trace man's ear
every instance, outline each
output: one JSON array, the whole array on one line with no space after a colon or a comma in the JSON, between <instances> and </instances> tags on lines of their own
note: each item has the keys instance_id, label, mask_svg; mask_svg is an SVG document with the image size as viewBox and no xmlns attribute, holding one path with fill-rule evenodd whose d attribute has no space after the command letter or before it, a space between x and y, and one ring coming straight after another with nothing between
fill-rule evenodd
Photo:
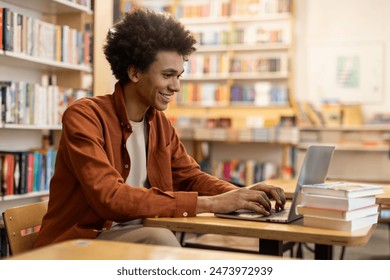
<instances>
[{"instance_id":1,"label":"man's ear","mask_svg":"<svg viewBox=\"0 0 390 280\"><path fill-rule=\"evenodd\" d=\"M139 72L135 67L131 66L129 66L127 72L129 78L132 82L137 83L139 80Z\"/></svg>"}]
</instances>

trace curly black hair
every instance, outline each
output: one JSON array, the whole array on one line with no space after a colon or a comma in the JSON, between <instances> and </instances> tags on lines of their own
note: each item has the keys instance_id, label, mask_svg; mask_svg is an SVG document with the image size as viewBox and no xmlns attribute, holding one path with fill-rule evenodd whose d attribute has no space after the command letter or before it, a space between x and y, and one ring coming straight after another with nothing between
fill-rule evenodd
<instances>
[{"instance_id":1,"label":"curly black hair","mask_svg":"<svg viewBox=\"0 0 390 280\"><path fill-rule=\"evenodd\" d=\"M194 46L196 42L195 38L191 35L190 31L185 29L184 25L179 22L172 16L166 13L152 11L148 9L138 8L131 12L125 13L119 22L114 25L109 31L106 37L106 43L103 48L105 56L110 64L113 73L117 80L122 84L126 84L130 81L127 72L129 66L133 66L142 72L147 70L150 64L154 62L159 51L175 51L181 55L186 59L190 54L196 50Z\"/></svg>"}]
</instances>

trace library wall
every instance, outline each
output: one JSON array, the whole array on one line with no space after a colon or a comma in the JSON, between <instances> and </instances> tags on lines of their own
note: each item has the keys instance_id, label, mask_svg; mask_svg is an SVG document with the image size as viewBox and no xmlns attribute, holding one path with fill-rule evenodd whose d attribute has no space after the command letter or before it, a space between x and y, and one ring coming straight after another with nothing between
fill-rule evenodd
<instances>
[{"instance_id":1,"label":"library wall","mask_svg":"<svg viewBox=\"0 0 390 280\"><path fill-rule=\"evenodd\" d=\"M386 74L387 69L390 64L390 59L388 55L390 46L390 19L388 15L390 11L390 1L384 0L296 0L296 44L295 95L297 99L309 101L319 108L323 100L335 97L342 101L350 103L357 102L363 103L363 110L366 121L370 119L376 113L389 113L390 103L390 89L388 85L390 81L390 76ZM340 69L342 65L342 57L352 59L351 73L356 77L348 83L337 84L337 79L341 79ZM320 64L326 57L327 63L322 69ZM317 72L321 68L321 75Z\"/></svg>"}]
</instances>

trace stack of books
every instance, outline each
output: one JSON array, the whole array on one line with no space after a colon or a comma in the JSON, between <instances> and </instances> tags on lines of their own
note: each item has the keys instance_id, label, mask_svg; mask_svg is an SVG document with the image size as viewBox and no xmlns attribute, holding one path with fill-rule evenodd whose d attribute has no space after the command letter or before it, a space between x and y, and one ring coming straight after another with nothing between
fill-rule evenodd
<instances>
[{"instance_id":1,"label":"stack of books","mask_svg":"<svg viewBox=\"0 0 390 280\"><path fill-rule=\"evenodd\" d=\"M316 227L337 230L352 231L370 226L378 222L378 206L376 203L375 195L383 193L383 187L375 185L363 184L348 182L336 182L332 183L328 183L307 185L303 185L301 189L301 200L297 207L297 213L303 215L303 222L304 226Z\"/></svg>"}]
</instances>

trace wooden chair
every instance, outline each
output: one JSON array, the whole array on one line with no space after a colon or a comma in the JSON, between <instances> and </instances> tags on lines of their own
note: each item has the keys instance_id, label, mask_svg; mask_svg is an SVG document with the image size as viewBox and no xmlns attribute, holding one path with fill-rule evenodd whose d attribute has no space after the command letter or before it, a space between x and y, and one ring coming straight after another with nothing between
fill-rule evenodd
<instances>
[{"instance_id":1,"label":"wooden chair","mask_svg":"<svg viewBox=\"0 0 390 280\"><path fill-rule=\"evenodd\" d=\"M5 210L3 214L4 223L11 254L15 255L32 249L35 241L39 232L43 217L47 211L47 201L39 202L25 205L11 208Z\"/></svg>"}]
</instances>

